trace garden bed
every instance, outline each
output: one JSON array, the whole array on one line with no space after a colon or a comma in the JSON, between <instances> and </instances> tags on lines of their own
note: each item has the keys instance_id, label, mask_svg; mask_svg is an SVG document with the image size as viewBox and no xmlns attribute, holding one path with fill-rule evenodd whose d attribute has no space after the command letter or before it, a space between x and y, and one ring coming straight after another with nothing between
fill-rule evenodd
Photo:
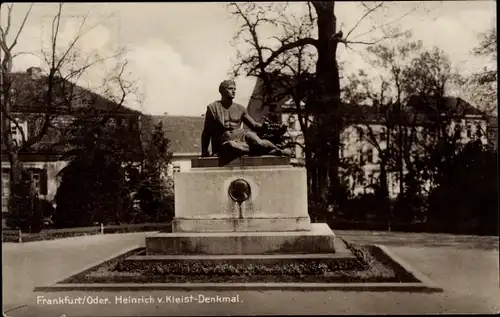
<instances>
[{"instance_id":1,"label":"garden bed","mask_svg":"<svg viewBox=\"0 0 500 317\"><path fill-rule=\"evenodd\" d=\"M140 255L144 253L144 248L134 250L75 275L58 283L63 284L95 284L118 283L139 283L143 284L152 283L411 283L418 282L418 279L404 269L376 246L368 245L353 245L346 243L355 256L352 260L346 261L323 263L319 260L303 260L285 264L275 265L254 264L250 263L240 264L219 264L209 265L194 261L184 262L125 261L125 259L133 255Z\"/></svg>"}]
</instances>

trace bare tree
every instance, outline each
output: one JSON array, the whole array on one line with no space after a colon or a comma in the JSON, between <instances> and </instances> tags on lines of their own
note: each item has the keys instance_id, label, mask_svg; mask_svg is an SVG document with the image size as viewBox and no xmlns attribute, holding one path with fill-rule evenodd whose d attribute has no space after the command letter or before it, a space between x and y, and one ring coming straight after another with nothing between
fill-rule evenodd
<instances>
[{"instance_id":1,"label":"bare tree","mask_svg":"<svg viewBox=\"0 0 500 317\"><path fill-rule=\"evenodd\" d=\"M312 85L307 104L308 111L314 114L316 139L321 139L322 147L313 146L318 178L316 182L318 191L317 195L326 201L326 197L329 191L335 192L340 185L339 174L340 158L339 154L340 142L340 133L342 129L342 116L340 78L339 64L337 60L337 49L339 44L374 44L388 37L383 36L373 41L365 41L350 39L355 29L374 12L385 5L385 3L362 4L366 11L346 34L338 26L335 11L335 1L308 1L306 15L293 19L281 12L285 12L288 3L260 5L252 2L243 4L235 3L230 4L231 11L242 23L237 34L246 45L245 54L239 54L240 68L244 70L246 75L263 78L266 87L272 87L271 78L269 74L281 69L280 61L286 60L284 56L300 48L310 49L314 51L314 85ZM271 26L282 31L281 35L275 36L266 41L260 37L259 29ZM373 28L364 35L387 26L382 25ZM292 19L296 21L294 29L290 27ZM265 95L273 95L272 89L268 89ZM315 30L317 34L316 39L311 35ZM283 6L279 9L274 8L275 5Z\"/></svg>"},{"instance_id":2,"label":"bare tree","mask_svg":"<svg viewBox=\"0 0 500 317\"><path fill-rule=\"evenodd\" d=\"M11 128L11 123L16 123L11 116L12 109L11 88L11 80L10 80L13 64L14 55L13 51L23 30L32 9L33 4L31 4L25 15L20 27L15 34L14 39L10 45L7 41L7 38L11 30L11 19L13 6L12 4L7 6L8 13L7 18L7 24L5 28L0 27L0 45L3 55L1 66L1 89L2 123L2 138L9 160L11 167L10 175L11 183L18 183L20 180L20 165L17 154L20 147L15 145L12 139ZM23 139L25 139L24 132L23 135Z\"/></svg>"},{"instance_id":3,"label":"bare tree","mask_svg":"<svg viewBox=\"0 0 500 317\"><path fill-rule=\"evenodd\" d=\"M20 153L28 151L42 144L46 137L61 127L56 121L58 117L72 112L74 108L81 108L93 101L88 99L89 91L77 85L79 81L93 66L102 65L105 61L118 60L116 71L109 75L103 83L104 92L117 103L117 108L121 106L132 91L132 83L128 82L122 77L127 63L119 61L123 52L114 53L109 56L103 57L91 55L86 56L77 46L82 38L93 27L87 28L88 15L82 17L77 34L70 40L68 45L61 49L60 39L63 15L63 3L57 5L57 10L52 19L49 48L40 47L39 56L48 71L36 78L30 79L17 75L13 71L14 58L20 54L31 52L16 52L16 46L32 10L33 4L29 7L19 28L15 34L14 39L9 44L9 36L12 31L12 13L15 5L7 5L7 14L6 25L0 27L0 45L3 55L1 74L2 85L1 89L2 103L2 135L3 143L10 165L10 180L11 188L21 180L21 172L22 168L19 157ZM38 110L33 120L34 124L32 131L25 131L23 126L19 124L16 113L21 106L36 106ZM15 126L22 137L19 143L12 139L11 126Z\"/></svg>"},{"instance_id":4,"label":"bare tree","mask_svg":"<svg viewBox=\"0 0 500 317\"><path fill-rule=\"evenodd\" d=\"M405 38L394 44L379 44L374 46L368 47L368 51L373 55L374 59L371 60L371 64L375 67L385 70L385 79L381 78L382 83L381 88L388 91L381 91L380 94L391 98L388 110L388 123L387 127L388 139L395 135L395 146L396 150L390 153L396 155L395 162L398 169L400 192L404 191L403 185L404 165L403 152L405 136L404 135L406 128L402 125L404 105L408 102L410 95L405 88L405 85L407 80L405 71L408 66L410 58L421 49L422 43L418 41L410 41L411 33L405 31Z\"/></svg>"},{"instance_id":5,"label":"bare tree","mask_svg":"<svg viewBox=\"0 0 500 317\"><path fill-rule=\"evenodd\" d=\"M492 115L497 113L498 100L497 99L497 82L498 78L497 71L497 33L496 26L492 26L489 30L483 33L479 34L480 41L478 46L475 47L472 53L476 56L485 58L485 65L483 69L461 79L460 86L461 91L465 94L472 104L476 106L486 113Z\"/></svg>"},{"instance_id":6,"label":"bare tree","mask_svg":"<svg viewBox=\"0 0 500 317\"><path fill-rule=\"evenodd\" d=\"M458 109L449 109L447 105L447 98L453 84L457 82L461 76L454 71L449 57L441 50L435 47L421 53L420 55L413 59L410 65L405 71L405 91L419 97L417 102L427 108L420 109L426 112L425 120L429 122L428 129L423 132L433 137L427 140L418 137L418 131L404 135L405 142L402 153L409 175L413 179L421 178L422 173L427 174L438 174L442 164L448 164L453 156L460 150L462 141L461 134L463 128L459 122L454 122L460 113L454 112ZM422 159L428 157L433 154L437 155L431 164L424 170L418 166ZM432 186L432 176L429 180Z\"/></svg>"},{"instance_id":7,"label":"bare tree","mask_svg":"<svg viewBox=\"0 0 500 317\"><path fill-rule=\"evenodd\" d=\"M443 118L445 98L451 84L459 76L452 69L449 58L441 51L436 48L423 50L420 42L411 41L410 35L398 42L374 45L367 49L371 54L369 60L375 71L371 77L362 70L357 74L350 76L343 91L344 99L354 104L366 104L373 107L364 112L359 111L354 119L365 124L358 124L356 128L365 141L375 148L379 154L379 190L386 197L388 185L387 170L394 170L398 172L400 195L409 195L420 194L425 187L422 182L428 178L429 169L422 169L423 161L432 151L438 141L456 146L458 140L455 133L450 133L450 121ZM382 133L373 130L375 126L383 126ZM432 134L436 135L434 139L427 137Z\"/></svg>"},{"instance_id":8,"label":"bare tree","mask_svg":"<svg viewBox=\"0 0 500 317\"><path fill-rule=\"evenodd\" d=\"M388 172L396 166L395 155L395 143L393 137L395 128L397 127L394 115L394 111L393 99L390 94L390 79L380 75L380 86L377 90L373 87L372 80L363 70L359 70L358 74L349 76L348 81L343 90L344 95L343 98L348 103L356 106L365 104L365 106L354 113L351 120L348 119L353 125L358 135L375 149L378 154L379 177L378 184L378 194L384 198L389 198ZM365 111L368 106L370 111Z\"/></svg>"}]
</instances>

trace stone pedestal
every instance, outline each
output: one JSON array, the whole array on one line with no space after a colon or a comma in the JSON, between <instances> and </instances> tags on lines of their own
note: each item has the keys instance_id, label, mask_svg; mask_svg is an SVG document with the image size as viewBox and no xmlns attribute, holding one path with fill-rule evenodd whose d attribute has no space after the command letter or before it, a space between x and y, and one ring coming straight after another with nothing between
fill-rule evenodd
<instances>
[{"instance_id":1,"label":"stone pedestal","mask_svg":"<svg viewBox=\"0 0 500 317\"><path fill-rule=\"evenodd\" d=\"M265 232L261 231L255 232L221 232L179 233L160 233L146 238L146 243L147 254L167 254L171 255L184 254L226 255L273 254L298 254L331 253L335 252L334 235L330 228L325 224L312 224L310 231L281 231Z\"/></svg>"},{"instance_id":2,"label":"stone pedestal","mask_svg":"<svg viewBox=\"0 0 500 317\"><path fill-rule=\"evenodd\" d=\"M302 231L310 229L310 220L307 210L307 201L306 170L302 168L296 168L289 165L253 165L249 164L242 167L231 166L222 168L218 167L211 167L193 168L190 172L177 173L175 177L175 219L173 225L173 232L207 232ZM243 201L238 201L231 197L230 188L234 181L242 181L248 185L248 197ZM275 162L272 157L258 161L254 159L254 163L263 164L267 162ZM282 158L278 158L277 162L283 162Z\"/></svg>"},{"instance_id":3,"label":"stone pedestal","mask_svg":"<svg viewBox=\"0 0 500 317\"><path fill-rule=\"evenodd\" d=\"M175 174L175 218L173 222L173 233L161 233L146 237L146 253L151 255L200 254L223 255L319 253L335 253L335 235L327 224L310 224L307 205L307 178L305 169L291 166L288 157L245 157L239 158L221 168L217 158L205 158L192 160L192 171Z\"/></svg>"}]
</instances>

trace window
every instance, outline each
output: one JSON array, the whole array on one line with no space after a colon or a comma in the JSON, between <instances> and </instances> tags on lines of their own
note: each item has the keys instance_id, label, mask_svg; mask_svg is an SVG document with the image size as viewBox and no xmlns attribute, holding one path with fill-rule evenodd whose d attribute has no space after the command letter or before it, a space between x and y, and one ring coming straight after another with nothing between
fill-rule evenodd
<instances>
[{"instance_id":1,"label":"window","mask_svg":"<svg viewBox=\"0 0 500 317\"><path fill-rule=\"evenodd\" d=\"M17 144L21 144L23 140L23 132L26 138L28 135L27 122L25 121L21 121L17 120L17 126L15 122L11 122L11 130L12 140Z\"/></svg>"},{"instance_id":2,"label":"window","mask_svg":"<svg viewBox=\"0 0 500 317\"><path fill-rule=\"evenodd\" d=\"M359 161L361 165L364 165L365 163L365 155L364 157L362 149L359 149L358 152Z\"/></svg>"},{"instance_id":3,"label":"window","mask_svg":"<svg viewBox=\"0 0 500 317\"><path fill-rule=\"evenodd\" d=\"M471 138L472 136L472 127L471 125L467 125L467 138Z\"/></svg>"},{"instance_id":4,"label":"window","mask_svg":"<svg viewBox=\"0 0 500 317\"><path fill-rule=\"evenodd\" d=\"M32 171L31 175L33 187L36 194L41 194L41 173L38 171Z\"/></svg>"},{"instance_id":5,"label":"window","mask_svg":"<svg viewBox=\"0 0 500 317\"><path fill-rule=\"evenodd\" d=\"M10 192L10 185L9 183L10 179L10 175L8 170L6 171L2 171L1 179L2 183L2 212L8 212L8 200Z\"/></svg>"},{"instance_id":6,"label":"window","mask_svg":"<svg viewBox=\"0 0 500 317\"><path fill-rule=\"evenodd\" d=\"M376 182L376 178L373 172L369 174L368 177L368 181L370 185L374 185Z\"/></svg>"},{"instance_id":7,"label":"window","mask_svg":"<svg viewBox=\"0 0 500 317\"><path fill-rule=\"evenodd\" d=\"M380 141L385 141L386 139L386 134L387 132L385 128L382 128L380 131L379 137Z\"/></svg>"},{"instance_id":8,"label":"window","mask_svg":"<svg viewBox=\"0 0 500 317\"><path fill-rule=\"evenodd\" d=\"M364 132L360 127L358 130L358 140L359 142L363 141L364 136Z\"/></svg>"},{"instance_id":9,"label":"window","mask_svg":"<svg viewBox=\"0 0 500 317\"><path fill-rule=\"evenodd\" d=\"M482 129L480 124L478 124L480 123L476 124L476 136L479 138L481 138L483 135Z\"/></svg>"},{"instance_id":10,"label":"window","mask_svg":"<svg viewBox=\"0 0 500 317\"><path fill-rule=\"evenodd\" d=\"M374 163L374 161L373 148L372 150L371 148L367 150L366 155L366 162L369 163Z\"/></svg>"},{"instance_id":11,"label":"window","mask_svg":"<svg viewBox=\"0 0 500 317\"><path fill-rule=\"evenodd\" d=\"M31 177L33 189L36 194L40 195L47 195L47 171L43 169L30 169L29 173ZM8 212L8 202L10 191L10 173L9 169L2 169L2 212Z\"/></svg>"},{"instance_id":12,"label":"window","mask_svg":"<svg viewBox=\"0 0 500 317\"><path fill-rule=\"evenodd\" d=\"M290 115L287 121L288 128L292 130L295 130L296 128L296 118L292 115Z\"/></svg>"},{"instance_id":13,"label":"window","mask_svg":"<svg viewBox=\"0 0 500 317\"><path fill-rule=\"evenodd\" d=\"M110 118L108 121L108 126L112 128L115 128L117 125L117 123L115 119L114 118Z\"/></svg>"},{"instance_id":14,"label":"window","mask_svg":"<svg viewBox=\"0 0 500 317\"><path fill-rule=\"evenodd\" d=\"M173 168L173 173L177 173L181 171L180 166L178 165L174 165Z\"/></svg>"},{"instance_id":15,"label":"window","mask_svg":"<svg viewBox=\"0 0 500 317\"><path fill-rule=\"evenodd\" d=\"M139 126L138 118L134 117L130 118L129 117L128 127L129 125L129 130L134 131L132 130L136 130L140 127Z\"/></svg>"}]
</instances>

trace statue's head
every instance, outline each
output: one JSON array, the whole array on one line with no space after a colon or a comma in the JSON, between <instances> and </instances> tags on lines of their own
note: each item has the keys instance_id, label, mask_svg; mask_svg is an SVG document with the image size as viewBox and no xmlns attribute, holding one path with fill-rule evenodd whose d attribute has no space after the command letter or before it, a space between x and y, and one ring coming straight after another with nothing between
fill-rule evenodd
<instances>
[{"instance_id":1,"label":"statue's head","mask_svg":"<svg viewBox=\"0 0 500 317\"><path fill-rule=\"evenodd\" d=\"M235 97L236 85L234 80L225 80L221 82L219 86L219 91L222 97L229 98L227 99L232 99Z\"/></svg>"}]
</instances>

